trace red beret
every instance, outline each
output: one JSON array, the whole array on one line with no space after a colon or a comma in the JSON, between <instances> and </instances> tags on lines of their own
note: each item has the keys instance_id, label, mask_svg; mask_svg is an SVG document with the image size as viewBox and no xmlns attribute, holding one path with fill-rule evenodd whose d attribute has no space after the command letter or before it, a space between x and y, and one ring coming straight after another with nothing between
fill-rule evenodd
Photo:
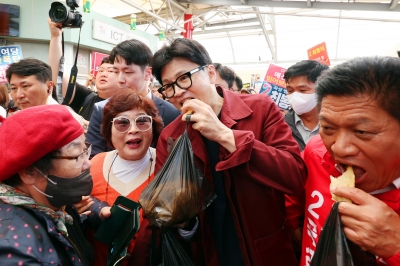
<instances>
[{"instance_id":1,"label":"red beret","mask_svg":"<svg viewBox=\"0 0 400 266\"><path fill-rule=\"evenodd\" d=\"M9 118L4 118L0 116L0 181L7 179L21 170L28 167L46 155L64 146L80 136L84 133L83 128L66 107L61 105L43 105L29 108L19 111Z\"/></svg>"}]
</instances>

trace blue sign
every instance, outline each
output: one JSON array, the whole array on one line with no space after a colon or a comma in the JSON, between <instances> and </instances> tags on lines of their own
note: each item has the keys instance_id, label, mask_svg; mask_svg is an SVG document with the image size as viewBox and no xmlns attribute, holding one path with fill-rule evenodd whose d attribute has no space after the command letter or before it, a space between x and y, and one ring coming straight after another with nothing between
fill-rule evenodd
<instances>
[{"instance_id":1,"label":"blue sign","mask_svg":"<svg viewBox=\"0 0 400 266\"><path fill-rule=\"evenodd\" d=\"M289 110L290 109L290 105L288 99L286 95L287 94L287 90L286 89L270 83L265 81L264 81L262 85L259 94L264 93L270 96L275 103L276 103L278 107L285 110Z\"/></svg>"},{"instance_id":2,"label":"blue sign","mask_svg":"<svg viewBox=\"0 0 400 266\"><path fill-rule=\"evenodd\" d=\"M19 45L16 45L12 46L0 46L0 83L8 82L7 81L5 75L6 70L10 64L17 62L18 62L23 58L22 53L21 47Z\"/></svg>"}]
</instances>

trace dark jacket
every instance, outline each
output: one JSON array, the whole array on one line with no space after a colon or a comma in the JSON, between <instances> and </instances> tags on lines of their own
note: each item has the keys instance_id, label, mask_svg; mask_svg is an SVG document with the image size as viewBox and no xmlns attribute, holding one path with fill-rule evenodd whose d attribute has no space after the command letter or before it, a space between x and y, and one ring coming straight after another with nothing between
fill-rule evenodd
<instances>
[{"instance_id":1,"label":"dark jacket","mask_svg":"<svg viewBox=\"0 0 400 266\"><path fill-rule=\"evenodd\" d=\"M86 137L86 141L92 144L92 151L90 156L91 158L99 153L108 151L113 150L109 147L101 134L100 129L103 117L103 112L104 106L108 103L109 99L103 101L99 102L94 105L94 109L90 121L88 131ZM162 118L165 127L174 120L180 114L179 110L175 108L172 104L157 97L152 94L152 98L158 110L159 114Z\"/></svg>"},{"instance_id":2,"label":"dark jacket","mask_svg":"<svg viewBox=\"0 0 400 266\"><path fill-rule=\"evenodd\" d=\"M237 150L231 154L221 146L219 150L219 162L216 167L216 171L221 171L223 175L227 203L231 212L235 229L245 265L258 266L264 265L277 266L293 266L298 264L293 251L290 235L285 226L285 209L284 194L298 195L303 189L307 175L306 166L300 155L299 147L291 136L291 132L273 101L267 95L239 95L226 90L218 90L223 93L224 101L221 112L221 122L233 130ZM199 265L215 266L220 265L218 259L215 245L213 241L206 210L199 215L200 221L200 226L191 240L192 254ZM157 147L156 172L158 172L168 156L168 138L176 139L183 134L186 125L179 117L162 131ZM196 164L213 186L213 180L209 159L201 134L192 128L189 123L188 132L193 149Z\"/></svg>"},{"instance_id":3,"label":"dark jacket","mask_svg":"<svg viewBox=\"0 0 400 266\"><path fill-rule=\"evenodd\" d=\"M300 148L300 151L303 151L306 145L300 133L296 127L295 120L295 113L292 108L285 116L285 121L289 126L292 132L292 135L298 144Z\"/></svg>"},{"instance_id":4,"label":"dark jacket","mask_svg":"<svg viewBox=\"0 0 400 266\"><path fill-rule=\"evenodd\" d=\"M21 265L39 265L92 265L94 257L93 247L87 242L81 229L80 218L73 206L67 206L66 211L74 218L74 225L66 225L69 234L67 238L57 230L52 218L44 213L36 209L26 208L16 206L8 204L0 203L0 257L1 265Z\"/></svg>"}]
</instances>

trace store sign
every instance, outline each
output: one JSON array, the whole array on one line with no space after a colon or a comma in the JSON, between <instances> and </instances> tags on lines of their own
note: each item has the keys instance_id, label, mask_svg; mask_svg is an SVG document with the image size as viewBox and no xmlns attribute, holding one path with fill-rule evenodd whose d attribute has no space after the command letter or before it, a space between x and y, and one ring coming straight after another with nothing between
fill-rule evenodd
<instances>
[{"instance_id":1,"label":"store sign","mask_svg":"<svg viewBox=\"0 0 400 266\"><path fill-rule=\"evenodd\" d=\"M134 35L132 31L125 31L115 27L96 20L93 20L93 30L92 35L93 39L95 39L116 45L126 40L132 39L136 39L141 41L147 45L149 46L149 41L145 38L136 34L135 33Z\"/></svg>"},{"instance_id":2,"label":"store sign","mask_svg":"<svg viewBox=\"0 0 400 266\"><path fill-rule=\"evenodd\" d=\"M328 56L327 50L325 42L323 42L307 50L309 60L315 60L327 65L328 66L330 66L330 60Z\"/></svg>"},{"instance_id":3,"label":"store sign","mask_svg":"<svg viewBox=\"0 0 400 266\"><path fill-rule=\"evenodd\" d=\"M9 65L13 63L19 62L22 58L23 59L21 47L18 45L15 45L11 46L0 46L0 83L2 83L7 82L6 75L6 71Z\"/></svg>"}]
</instances>

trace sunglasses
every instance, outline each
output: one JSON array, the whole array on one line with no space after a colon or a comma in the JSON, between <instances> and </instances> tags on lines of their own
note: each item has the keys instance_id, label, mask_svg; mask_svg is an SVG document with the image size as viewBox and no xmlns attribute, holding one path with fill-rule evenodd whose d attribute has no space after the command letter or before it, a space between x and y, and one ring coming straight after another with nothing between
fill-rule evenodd
<instances>
[{"instance_id":1,"label":"sunglasses","mask_svg":"<svg viewBox=\"0 0 400 266\"><path fill-rule=\"evenodd\" d=\"M120 133L125 133L131 129L132 124L134 124L136 128L140 131L147 131L151 128L152 124L152 117L148 115L141 115L134 119L130 119L124 116L120 116L115 118L111 121L113 124L115 129Z\"/></svg>"}]
</instances>

